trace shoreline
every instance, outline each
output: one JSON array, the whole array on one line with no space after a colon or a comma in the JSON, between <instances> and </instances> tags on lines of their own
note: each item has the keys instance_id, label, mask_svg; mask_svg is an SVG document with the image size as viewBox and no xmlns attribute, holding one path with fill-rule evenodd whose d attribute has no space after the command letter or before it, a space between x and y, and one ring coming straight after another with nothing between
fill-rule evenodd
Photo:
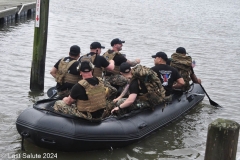
<instances>
[{"instance_id":1,"label":"shoreline","mask_svg":"<svg viewBox=\"0 0 240 160\"><path fill-rule=\"evenodd\" d=\"M36 5L36 1L32 0L22 0L19 2L18 0L14 0L10 2L8 1L10 0L0 0L1 5L0 6L0 25L8 24L9 23L13 23L17 21L22 18L29 17L27 16L31 16L35 13Z\"/></svg>"}]
</instances>

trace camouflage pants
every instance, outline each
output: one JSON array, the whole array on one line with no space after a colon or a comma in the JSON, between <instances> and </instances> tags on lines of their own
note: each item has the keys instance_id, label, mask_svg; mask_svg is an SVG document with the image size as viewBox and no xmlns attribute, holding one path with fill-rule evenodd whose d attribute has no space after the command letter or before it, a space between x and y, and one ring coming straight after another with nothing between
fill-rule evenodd
<instances>
[{"instance_id":1,"label":"camouflage pants","mask_svg":"<svg viewBox=\"0 0 240 160\"><path fill-rule=\"evenodd\" d=\"M134 103L127 107L120 110L118 110L117 115L121 115L131 112L132 110L136 110L144 108L149 108L151 107L149 102L145 101L142 101L138 99L134 101ZM122 98L117 102L117 106L123 103L127 98Z\"/></svg>"},{"instance_id":2,"label":"camouflage pants","mask_svg":"<svg viewBox=\"0 0 240 160\"><path fill-rule=\"evenodd\" d=\"M111 85L124 86L128 83L127 79L123 76L119 74L113 74L110 76L105 76L106 81L108 81Z\"/></svg>"},{"instance_id":3,"label":"camouflage pants","mask_svg":"<svg viewBox=\"0 0 240 160\"><path fill-rule=\"evenodd\" d=\"M111 101L114 99L115 99L117 93L117 89L115 87L111 86L109 82L108 81L104 81L104 86L107 87L107 91L108 89L106 96L107 99Z\"/></svg>"},{"instance_id":4,"label":"camouflage pants","mask_svg":"<svg viewBox=\"0 0 240 160\"><path fill-rule=\"evenodd\" d=\"M111 110L116 106L113 102L112 99L111 101L107 101L106 103L106 107L102 116L102 118L105 118L111 115Z\"/></svg>"},{"instance_id":5,"label":"camouflage pants","mask_svg":"<svg viewBox=\"0 0 240 160\"><path fill-rule=\"evenodd\" d=\"M67 105L64 101L60 100L56 101L53 107L55 111L60 113L72 115L83 118L88 119L92 119L92 116L90 112L86 112L86 114L79 111L76 106L75 104L69 105ZM105 109L101 118L104 118L110 116L111 112L111 111L114 106L113 102L107 101L106 104L106 109Z\"/></svg>"},{"instance_id":6,"label":"camouflage pants","mask_svg":"<svg viewBox=\"0 0 240 160\"><path fill-rule=\"evenodd\" d=\"M190 86L190 83L189 83L191 79L190 77L190 73L184 70L180 70L179 72L182 77L183 78L185 83L183 87L181 88L185 91L189 90Z\"/></svg>"},{"instance_id":7,"label":"camouflage pants","mask_svg":"<svg viewBox=\"0 0 240 160\"><path fill-rule=\"evenodd\" d=\"M79 117L86 118L91 118L91 116L89 117L79 111L78 110L75 104L69 105L67 105L64 101L60 100L56 101L53 107L55 111L60 113L72 115Z\"/></svg>"}]
</instances>

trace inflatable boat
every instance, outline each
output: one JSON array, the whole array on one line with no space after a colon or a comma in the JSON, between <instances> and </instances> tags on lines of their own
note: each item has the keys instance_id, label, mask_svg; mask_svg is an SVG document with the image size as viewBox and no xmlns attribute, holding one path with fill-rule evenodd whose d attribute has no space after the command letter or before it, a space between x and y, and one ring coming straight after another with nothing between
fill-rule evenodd
<instances>
[{"instance_id":1,"label":"inflatable boat","mask_svg":"<svg viewBox=\"0 0 240 160\"><path fill-rule=\"evenodd\" d=\"M154 110L150 109L141 109L133 111L130 113L120 117L114 116L107 117L100 122L98 121L90 121L77 117L55 113L52 107L57 99L46 99L36 102L33 106L28 108L21 113L17 119L16 124L17 131L22 137L22 146L25 138L40 147L56 150L65 151L75 151L94 150L116 148L123 147L138 141L184 114L186 112L194 107L203 100L205 93L202 87L197 84L193 84L188 92L183 92L174 94L170 103L163 105L156 106Z\"/></svg>"}]
</instances>

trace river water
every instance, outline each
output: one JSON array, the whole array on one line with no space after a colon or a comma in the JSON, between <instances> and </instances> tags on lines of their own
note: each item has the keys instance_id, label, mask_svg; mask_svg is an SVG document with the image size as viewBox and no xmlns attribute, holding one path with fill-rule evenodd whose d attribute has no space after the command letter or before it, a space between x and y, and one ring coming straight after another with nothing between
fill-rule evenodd
<instances>
[{"instance_id":1,"label":"river water","mask_svg":"<svg viewBox=\"0 0 240 160\"><path fill-rule=\"evenodd\" d=\"M0 112L0 159L24 159L21 153L37 155L41 156L45 153L56 153L59 159L98 159L103 160L128 159L134 160L149 159L168 160L177 159L188 160L192 159L203 160L205 152L208 125L217 118L224 118L240 122L239 113L239 105L240 92L239 87L240 67L239 63L240 59L240 1L232 0L181 0L177 1L171 0L166 1L148 0L124 0L120 1L114 0L89 1L77 0L60 1L50 0L49 20L44 93L37 94L30 92L30 73L32 56L34 32L34 21L30 19L15 25L10 25L0 28L0 71L1 79L0 86L1 90L0 95L1 99ZM76 44L80 46L82 53L87 53L91 42L98 41L110 49L110 41L117 37L126 41L122 53L126 54L128 59L141 58L141 64L151 67L153 63L152 55L159 51L164 51L170 56L179 46L183 46L196 62L195 72L202 80L202 84L212 100L223 106L220 110L210 105L207 96L197 107L169 125L145 138L139 142L123 148L87 152L67 153L40 148L31 143L24 141L26 152L21 152L21 138L16 129L15 123L18 116L23 110L31 106L36 101L47 97L46 93L49 88L56 85L49 72L56 61L62 57L67 56L70 46ZM240 157L240 143L238 143L237 157ZM27 159L37 159L33 157Z\"/></svg>"}]
</instances>

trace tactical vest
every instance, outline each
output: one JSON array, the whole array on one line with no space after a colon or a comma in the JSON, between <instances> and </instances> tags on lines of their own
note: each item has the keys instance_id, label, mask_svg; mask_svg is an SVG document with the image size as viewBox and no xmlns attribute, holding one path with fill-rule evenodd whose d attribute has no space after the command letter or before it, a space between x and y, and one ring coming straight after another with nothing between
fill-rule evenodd
<instances>
[{"instance_id":1,"label":"tactical vest","mask_svg":"<svg viewBox=\"0 0 240 160\"><path fill-rule=\"evenodd\" d=\"M77 100L77 107L79 111L84 112L94 112L98 110L102 109L106 107L106 95L103 81L102 80L102 79L97 77L99 81L99 84L95 86L90 85L86 80L82 80L78 82L79 84L85 88L87 96L88 96L88 100Z\"/></svg>"},{"instance_id":2,"label":"tactical vest","mask_svg":"<svg viewBox=\"0 0 240 160\"><path fill-rule=\"evenodd\" d=\"M151 69L141 65L137 65L136 67L132 68L131 72L133 76L132 79L137 79L143 83L144 83L147 89L148 93L145 94L138 97L140 99L149 101L150 104L154 106L163 103L165 100L165 90L161 83L161 82L156 73L152 70Z\"/></svg>"},{"instance_id":3,"label":"tactical vest","mask_svg":"<svg viewBox=\"0 0 240 160\"><path fill-rule=\"evenodd\" d=\"M83 55L80 60L81 62L86 61L91 62L93 65L93 63L96 58L96 54L93 55L89 54L85 54L87 55ZM102 68L94 67L93 72L93 76L98 77L102 77L103 68L102 70Z\"/></svg>"},{"instance_id":4,"label":"tactical vest","mask_svg":"<svg viewBox=\"0 0 240 160\"><path fill-rule=\"evenodd\" d=\"M192 63L192 58L190 56L186 56L183 54L177 53L175 53L171 55L171 60L172 58L170 65L171 66L177 69L180 75L181 75L185 82L185 84L183 88L185 89L183 90L188 90L190 88L190 84L189 83L191 80L190 75L192 72L191 73Z\"/></svg>"},{"instance_id":5,"label":"tactical vest","mask_svg":"<svg viewBox=\"0 0 240 160\"><path fill-rule=\"evenodd\" d=\"M113 59L118 53L120 55L122 53L118 52L114 52L114 51L109 49L108 51L103 54L103 58L104 56L108 61L113 60ZM112 73L115 74L120 74L120 66L116 66L115 64L113 71L107 71Z\"/></svg>"},{"instance_id":6,"label":"tactical vest","mask_svg":"<svg viewBox=\"0 0 240 160\"><path fill-rule=\"evenodd\" d=\"M57 83L61 84L62 86L62 84L67 82L70 83L74 84L78 82L81 78L81 76L79 75L75 75L68 73L68 71L71 66L75 61L76 63L76 60L73 60L69 62L65 62L63 57L63 59L60 62L58 68L55 79Z\"/></svg>"}]
</instances>

